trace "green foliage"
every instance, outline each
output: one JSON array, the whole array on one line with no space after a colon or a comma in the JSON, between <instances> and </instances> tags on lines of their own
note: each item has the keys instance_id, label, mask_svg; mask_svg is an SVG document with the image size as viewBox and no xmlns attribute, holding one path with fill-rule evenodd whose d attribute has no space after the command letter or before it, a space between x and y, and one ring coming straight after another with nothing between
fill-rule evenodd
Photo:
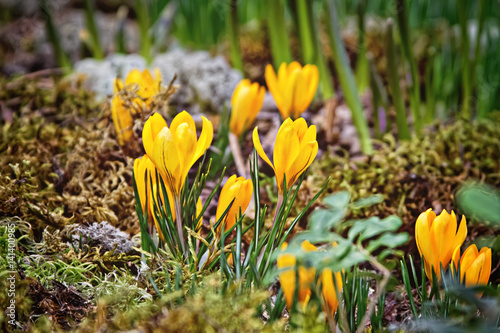
<instances>
[{"instance_id":1,"label":"green foliage","mask_svg":"<svg viewBox=\"0 0 500 333\"><path fill-rule=\"evenodd\" d=\"M351 207L350 202L350 195L344 191L326 197L323 201L325 208L317 209L310 216L308 229L295 235L285 251L275 253L276 258L280 253L289 253L294 255L297 261L297 265L307 268L315 268L317 278L325 268L335 272L344 272L344 291L339 295L345 302L340 302L338 319L342 329L346 331L363 329L370 318L373 324L380 328L381 324L386 288L391 273L382 263L393 249L406 243L409 238L407 233L393 233L401 227L402 221L397 217L393 216L383 219L373 217L369 219L344 221ZM319 251L304 251L300 245L306 240L314 244L331 244L336 241L336 246L327 245ZM381 272L382 277L366 272L361 272L355 267L363 263L368 263L375 269ZM372 300L368 301L368 288L370 280L375 280L377 285L375 294ZM364 206L370 203L379 202L379 197L366 198L361 202L354 202L352 206L357 207ZM313 281L310 290L320 290ZM341 236L347 228L347 238ZM316 298L316 302L320 304L318 308L321 308L321 300ZM378 302L377 312L374 308Z\"/></svg>"},{"instance_id":2,"label":"green foliage","mask_svg":"<svg viewBox=\"0 0 500 333\"><path fill-rule=\"evenodd\" d=\"M202 236L198 233L196 228L209 204L219 187L223 176L223 172L218 182L207 199L201 212L196 215L194 211L197 201L205 184L209 171L201 175L201 165L190 189L188 179L182 191L182 220L187 231L186 239L181 239L176 229L176 221L172 219L171 206L166 199L164 208L160 199L160 194L153 200L154 212L160 228L166 240L156 247L154 239L156 236L148 231L148 225L153 222L148 220L148 216L142 212L142 207L135 182L134 186L137 212L141 226L142 249L153 254L160 250L164 249L169 259L181 266L188 265L191 273L209 271L219 268L226 287L236 283L249 290L254 286L263 287L271 283L273 276L275 253L291 233L294 228L313 203L321 194L328 184L327 180L321 189L289 224L288 218L298 194L299 189L305 177L305 172L296 183L279 198L273 225L270 229L264 230L267 206L261 207L257 152L255 150L250 166L254 192L255 210L255 220L243 228L243 215L240 211L240 217L234 226L229 230L216 231L233 203L227 208L224 213L215 224L210 226L208 234ZM243 236L253 228L253 237L246 251L244 261L242 255L244 247ZM158 173L155 181L160 184L165 198L167 198L166 187ZM227 245L225 241L233 230L236 230L236 237ZM182 251L182 242L187 242L189 251ZM228 258L231 252L233 259L233 264L229 265ZM280 314L273 312L277 317L272 320L279 318ZM283 188L288 188L284 183Z\"/></svg>"},{"instance_id":3,"label":"green foliage","mask_svg":"<svg viewBox=\"0 0 500 333\"><path fill-rule=\"evenodd\" d=\"M496 228L500 226L500 192L495 188L486 184L473 183L469 183L460 188L457 192L456 197L457 204L460 209L467 217L477 221L490 223Z\"/></svg>"},{"instance_id":4,"label":"green foliage","mask_svg":"<svg viewBox=\"0 0 500 333\"><path fill-rule=\"evenodd\" d=\"M429 294L423 261L419 272L414 266L413 258L409 256L413 285L410 280L410 271L405 261L401 259L403 282L410 301L414 319L406 328L419 331L425 330L450 332L454 331L475 332L487 332L498 329L500 321L500 305L499 301L500 289L490 285L482 286L466 287L457 277L461 276L460 267L455 267L457 274L452 274L449 268L446 273L442 270L442 280L438 283L435 273L433 271L433 280ZM414 300L412 289L416 288L417 300Z\"/></svg>"}]
</instances>

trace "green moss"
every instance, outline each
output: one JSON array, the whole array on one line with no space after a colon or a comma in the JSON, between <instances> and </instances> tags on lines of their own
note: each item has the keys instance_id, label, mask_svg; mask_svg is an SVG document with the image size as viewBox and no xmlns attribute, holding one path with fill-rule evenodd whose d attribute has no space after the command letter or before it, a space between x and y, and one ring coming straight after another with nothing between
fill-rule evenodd
<instances>
[{"instance_id":1,"label":"green moss","mask_svg":"<svg viewBox=\"0 0 500 333\"><path fill-rule=\"evenodd\" d=\"M40 78L25 76L14 80L0 79L0 100L5 101L2 115L4 120L0 129L0 217L17 216L31 224L38 239L46 225L59 229L70 223L101 222L105 220L123 230L133 233L138 232L138 222L134 212L133 191L131 185L133 159L127 156L115 141L109 106L95 101L93 96L81 88L79 83L58 78Z\"/></svg>"},{"instance_id":2,"label":"green moss","mask_svg":"<svg viewBox=\"0 0 500 333\"><path fill-rule=\"evenodd\" d=\"M354 200L376 193L384 194L384 202L369 209L355 212L355 216L370 216L375 215L383 217L393 214L401 216L407 225L413 225L419 214L429 208L455 210L454 193L458 186L468 179L479 179L495 186L500 186L500 128L498 124L500 116L498 113L493 120L469 123L460 120L450 125L435 125L429 128L422 139L416 139L406 142L398 142L391 136L386 136L373 156L369 158L352 159L348 156L326 156L317 163L313 164L310 174L314 174L317 185L330 175L329 193L344 189L350 192Z\"/></svg>"}]
</instances>

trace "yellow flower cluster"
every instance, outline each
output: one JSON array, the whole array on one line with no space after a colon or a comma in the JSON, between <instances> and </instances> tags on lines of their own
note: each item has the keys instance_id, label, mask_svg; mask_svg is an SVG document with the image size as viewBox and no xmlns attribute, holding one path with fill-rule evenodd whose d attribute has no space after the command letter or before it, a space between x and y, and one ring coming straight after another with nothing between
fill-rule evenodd
<instances>
[{"instance_id":1,"label":"yellow flower cluster","mask_svg":"<svg viewBox=\"0 0 500 333\"><path fill-rule=\"evenodd\" d=\"M283 120L289 118L298 119L311 103L313 99L317 89L319 81L319 73L318 68L314 65L307 65L303 67L296 60L288 65L282 62L277 75L271 65L266 66L265 77L267 86L275 101L277 107ZM257 83L251 83L249 79L244 79L236 86L231 99L231 106L230 131L238 137L251 126L260 111L262 107L266 89Z\"/></svg>"},{"instance_id":2,"label":"yellow flower cluster","mask_svg":"<svg viewBox=\"0 0 500 333\"><path fill-rule=\"evenodd\" d=\"M133 114L137 113L141 110L150 109L153 98L161 92L161 82L162 78L159 70L155 68L155 77L153 77L148 69L141 72L137 69L130 71L125 79L125 83L119 78L116 79L114 85L114 96L111 101L111 109L112 117L120 146L123 145L133 139ZM135 90L134 97L130 101L125 99L123 95L123 90Z\"/></svg>"},{"instance_id":3,"label":"yellow flower cluster","mask_svg":"<svg viewBox=\"0 0 500 333\"><path fill-rule=\"evenodd\" d=\"M307 305L311 294L310 286L314 281L316 271L314 267L308 268L300 266L297 268L298 274L296 274L295 265L296 267L296 258L291 254L284 253L280 255L277 260L277 266L280 271L279 276L280 283L289 309L293 306L293 302L296 288L298 288L297 296L297 302L304 307ZM330 269L324 269L321 273L319 280L321 287L321 292L325 306L325 310L328 309L333 316L338 308L338 300L333 277L335 275L337 289L339 294L342 289L342 279L340 271L333 274ZM305 241L300 245L305 252L318 251L317 247L312 244L309 241ZM282 250L286 250L287 243L282 244ZM298 275L298 284L295 276Z\"/></svg>"},{"instance_id":4,"label":"yellow flower cluster","mask_svg":"<svg viewBox=\"0 0 500 333\"><path fill-rule=\"evenodd\" d=\"M143 212L154 225L149 225L149 231L156 229L161 239L164 240L155 211L155 205L160 204L165 208L167 199L181 239L184 234L182 225L180 196L190 169L211 145L213 138L213 125L208 119L202 117L203 126L198 138L194 119L184 110L176 116L169 125L160 114L155 113L148 118L143 127L142 138L145 155L134 162L134 176ZM258 154L274 169L280 194L289 189L310 165L316 156L318 151L315 126L308 126L305 120L298 117L307 107L314 96L317 84L317 67L308 65L303 68L295 62L287 66L283 64L276 79L266 72L266 80L282 115L286 114L293 115L295 120L288 118L282 124L277 134L273 156L274 165L266 155L259 139L256 127L253 133L253 141ZM117 78L115 85L115 95L112 102L112 115L121 145L133 138L132 125L132 116L135 111L152 107L153 98L161 92L161 74L156 70L154 78L149 71L132 70L123 82ZM231 102L232 109L229 128L236 137L240 137L253 123L263 104L265 88L246 79L240 82L234 90ZM253 191L252 180L233 175L227 181L221 191L216 214L216 222L227 212L217 230L229 230L235 225L240 213L244 213L250 202ZM134 96L131 100L123 101L121 91L132 88ZM164 182L168 198L164 198L162 190L157 182L158 177ZM291 80L292 84L288 86L281 81ZM286 178L286 190L282 187ZM290 110L284 112L284 106ZM286 89L280 92L283 85Z\"/></svg>"},{"instance_id":5,"label":"yellow flower cluster","mask_svg":"<svg viewBox=\"0 0 500 333\"><path fill-rule=\"evenodd\" d=\"M466 238L467 234L467 229L465 216L463 216L457 230L457 220L454 212L449 213L444 209L440 215L436 216L432 209L429 209L418 217L415 228L415 236L418 249L424 260L425 272L428 279L432 281L432 271L436 274L438 282L441 280L441 269L446 270L452 260L457 268L460 259L460 270L461 279L467 286L480 285L487 285L491 271L491 249L484 247L479 253L475 244L469 246L460 258L460 249Z\"/></svg>"}]
</instances>

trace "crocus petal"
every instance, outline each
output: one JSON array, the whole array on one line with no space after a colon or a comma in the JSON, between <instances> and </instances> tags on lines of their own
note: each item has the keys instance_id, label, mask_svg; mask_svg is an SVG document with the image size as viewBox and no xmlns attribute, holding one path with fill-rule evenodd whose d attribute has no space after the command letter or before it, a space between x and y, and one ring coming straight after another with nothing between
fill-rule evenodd
<instances>
[{"instance_id":1,"label":"crocus petal","mask_svg":"<svg viewBox=\"0 0 500 333\"><path fill-rule=\"evenodd\" d=\"M232 100L232 106L230 122L230 129L232 133L239 137L245 128L247 123L248 115L251 109L251 105L253 102L254 96L251 91L250 81L244 83L240 83L237 88L239 93L234 92Z\"/></svg>"},{"instance_id":2,"label":"crocus petal","mask_svg":"<svg viewBox=\"0 0 500 333\"><path fill-rule=\"evenodd\" d=\"M476 259L478 255L478 251L476 246L477 245L473 244L467 248L463 254L460 263L461 277L463 281L463 279L465 274L469 272L470 267Z\"/></svg>"},{"instance_id":3,"label":"crocus petal","mask_svg":"<svg viewBox=\"0 0 500 333\"><path fill-rule=\"evenodd\" d=\"M217 222L221 217L227 208L235 198L240 188L239 184L235 186L237 177L236 175L232 175L226 182L221 191L218 204L215 218ZM227 214L225 218L226 219L229 214Z\"/></svg>"},{"instance_id":4,"label":"crocus petal","mask_svg":"<svg viewBox=\"0 0 500 333\"><path fill-rule=\"evenodd\" d=\"M338 307L338 302L337 293L341 294L340 293L342 289L342 278L340 272L335 273L337 292L333 280L333 272L329 269L324 269L321 275L322 289L322 294L324 298L327 303L332 315L334 315Z\"/></svg>"},{"instance_id":5,"label":"crocus petal","mask_svg":"<svg viewBox=\"0 0 500 333\"><path fill-rule=\"evenodd\" d=\"M451 251L447 250L453 247L454 240L454 236L456 232L456 219L453 223L450 216L445 209L441 214L437 216L433 223L431 227L431 244L435 245L434 250L439 254L439 264L437 261L435 267L436 271L440 269L440 264L442 264L444 270L451 259L452 252L454 248ZM446 262L448 252L450 252L448 262Z\"/></svg>"},{"instance_id":6,"label":"crocus petal","mask_svg":"<svg viewBox=\"0 0 500 333\"><path fill-rule=\"evenodd\" d=\"M145 211L146 194L145 171L143 160L144 157L140 158L136 158L134 161L133 169L134 173L134 177L137 189L137 190L142 207L143 215Z\"/></svg>"},{"instance_id":7,"label":"crocus petal","mask_svg":"<svg viewBox=\"0 0 500 333\"><path fill-rule=\"evenodd\" d=\"M146 122L143 129L142 136L144 148L149 158L153 159L154 153L153 151L154 147L154 141L159 133L163 128L167 127L167 123L161 115L155 112Z\"/></svg>"},{"instance_id":8,"label":"crocus petal","mask_svg":"<svg viewBox=\"0 0 500 333\"><path fill-rule=\"evenodd\" d=\"M287 65L284 61L280 66L278 70L277 78L278 80L278 85L279 91L283 94L286 89L287 85L287 82L289 78L290 73L289 73Z\"/></svg>"},{"instance_id":9,"label":"crocus petal","mask_svg":"<svg viewBox=\"0 0 500 333\"><path fill-rule=\"evenodd\" d=\"M281 91L278 82L278 78L277 80L276 74L273 68L269 63L266 67L265 72L265 78L267 86L276 104L278 109L282 108L283 99L281 95Z\"/></svg>"},{"instance_id":10,"label":"crocus petal","mask_svg":"<svg viewBox=\"0 0 500 333\"><path fill-rule=\"evenodd\" d=\"M318 150L318 143L315 141L305 143L304 147L300 149L300 155L296 157L295 161L292 164L286 172L287 178L287 186L291 187L304 171L311 165L315 158L317 154Z\"/></svg>"},{"instance_id":11,"label":"crocus petal","mask_svg":"<svg viewBox=\"0 0 500 333\"><path fill-rule=\"evenodd\" d=\"M300 69L297 69L292 72L289 75L284 92L284 96L285 96L283 104L283 109L282 116L283 118L291 116L297 119L298 110L296 110L296 105L300 100L302 93L300 90L300 82L303 78Z\"/></svg>"},{"instance_id":12,"label":"crocus petal","mask_svg":"<svg viewBox=\"0 0 500 333\"><path fill-rule=\"evenodd\" d=\"M435 215L431 208L425 212L420 214L417 220L415 227L415 236L418 249L421 255L424 257L426 274L429 280L432 280L432 272L431 268L438 257L434 251L432 246L431 241L430 229L435 217Z\"/></svg>"},{"instance_id":13,"label":"crocus petal","mask_svg":"<svg viewBox=\"0 0 500 333\"><path fill-rule=\"evenodd\" d=\"M189 113L185 111L181 112L175 116L170 125L170 129L174 134L177 130L177 127L182 124L185 124L190 130L190 132L192 132L196 133L196 127L195 123L193 119Z\"/></svg>"},{"instance_id":14,"label":"crocus petal","mask_svg":"<svg viewBox=\"0 0 500 333\"><path fill-rule=\"evenodd\" d=\"M183 183L192 165L193 158L197 144L196 131L191 128L187 123L181 123L176 129L174 135L178 153L179 153L180 175L178 180ZM181 187L183 186L179 184Z\"/></svg>"},{"instance_id":15,"label":"crocus petal","mask_svg":"<svg viewBox=\"0 0 500 333\"><path fill-rule=\"evenodd\" d=\"M111 107L112 117L116 132L118 141L120 145L124 145L126 142L130 141L133 137L133 129L132 131L133 120L132 116L128 109L126 108L121 99L117 94L114 98L113 96Z\"/></svg>"},{"instance_id":16,"label":"crocus petal","mask_svg":"<svg viewBox=\"0 0 500 333\"><path fill-rule=\"evenodd\" d=\"M114 89L114 94L115 94L120 91L124 88L124 85L122 80L118 78L116 78L113 85Z\"/></svg>"},{"instance_id":17,"label":"crocus petal","mask_svg":"<svg viewBox=\"0 0 500 333\"><path fill-rule=\"evenodd\" d=\"M258 127L255 127L253 133L253 140L254 146L259 156L270 166L275 170L274 166L273 165L265 153L260 141L258 133Z\"/></svg>"},{"instance_id":18,"label":"crocus petal","mask_svg":"<svg viewBox=\"0 0 500 333\"><path fill-rule=\"evenodd\" d=\"M485 261L485 254L481 253L475 259L468 268L466 272L465 273L465 285L468 286L474 286L478 284L479 278L482 273L480 272L483 270Z\"/></svg>"},{"instance_id":19,"label":"crocus petal","mask_svg":"<svg viewBox=\"0 0 500 333\"><path fill-rule=\"evenodd\" d=\"M243 177L237 177L234 175L228 179L221 192L216 213L216 222L220 219L228 207L231 205L222 223L218 227L219 231L224 223L226 231L232 228L236 222L239 216L240 208L243 215L246 210L250 201L253 188L251 180L247 180Z\"/></svg>"},{"instance_id":20,"label":"crocus petal","mask_svg":"<svg viewBox=\"0 0 500 333\"><path fill-rule=\"evenodd\" d=\"M306 110L309 105L313 99L317 89L319 82L319 71L317 67L313 65L307 65L303 67L304 76L305 80L303 86L306 88L303 94L304 98L302 102L303 104L299 106L301 110Z\"/></svg>"},{"instance_id":21,"label":"crocus petal","mask_svg":"<svg viewBox=\"0 0 500 333\"><path fill-rule=\"evenodd\" d=\"M135 68L128 73L126 78L125 81L125 85L137 84L142 81L142 75L139 69Z\"/></svg>"},{"instance_id":22,"label":"crocus petal","mask_svg":"<svg viewBox=\"0 0 500 333\"><path fill-rule=\"evenodd\" d=\"M191 164L192 165L201 157L210 146L212 142L213 138L213 126L211 122L206 118L202 116L202 120L203 124L202 131L199 138L196 146L196 150Z\"/></svg>"},{"instance_id":23,"label":"crocus petal","mask_svg":"<svg viewBox=\"0 0 500 333\"><path fill-rule=\"evenodd\" d=\"M160 92L162 79L161 70L160 72L159 68L155 68L154 71L155 76L154 81L154 83L156 90L157 93Z\"/></svg>"},{"instance_id":24,"label":"crocus petal","mask_svg":"<svg viewBox=\"0 0 500 333\"><path fill-rule=\"evenodd\" d=\"M274 165L276 169L276 177L279 188L283 185L283 177L288 170L299 154L299 149L300 143L293 126L287 127L277 135L275 147L274 146L273 159ZM286 173L287 179L292 176ZM289 185L287 182L287 188Z\"/></svg>"},{"instance_id":25,"label":"crocus petal","mask_svg":"<svg viewBox=\"0 0 500 333\"><path fill-rule=\"evenodd\" d=\"M277 259L277 266L278 270L283 271L279 273L279 281L285 297L288 309L291 309L293 302L295 291L295 284L296 274L293 268L296 263L296 259L293 255L289 254L280 254ZM284 242L281 248L282 251L286 250L288 243Z\"/></svg>"},{"instance_id":26,"label":"crocus petal","mask_svg":"<svg viewBox=\"0 0 500 333\"><path fill-rule=\"evenodd\" d=\"M316 140L316 127L317 126L313 125L308 128L307 124L304 118L300 117L294 121L292 125L294 128L300 141L302 142L303 140L307 141L311 141ZM304 138L305 133L309 130L315 134Z\"/></svg>"},{"instance_id":27,"label":"crocus petal","mask_svg":"<svg viewBox=\"0 0 500 333\"><path fill-rule=\"evenodd\" d=\"M452 263L451 268L452 274L454 274L454 270L455 272L457 268L458 269L459 262L460 258L460 247L462 246L457 246L454 251L452 257Z\"/></svg>"},{"instance_id":28,"label":"crocus petal","mask_svg":"<svg viewBox=\"0 0 500 333\"><path fill-rule=\"evenodd\" d=\"M492 253L491 248L483 247L480 252L480 254L484 254L485 256L483 269L482 269L478 279L478 284L483 285L487 285L488 283L491 272L492 267Z\"/></svg>"},{"instance_id":29,"label":"crocus petal","mask_svg":"<svg viewBox=\"0 0 500 333\"><path fill-rule=\"evenodd\" d=\"M176 178L179 178L179 173L180 169L178 152L174 137L168 127L164 127L158 134L154 143L153 161L159 170L164 175L167 180L168 184L171 188L176 196L180 194L180 190L177 186L179 182Z\"/></svg>"},{"instance_id":30,"label":"crocus petal","mask_svg":"<svg viewBox=\"0 0 500 333\"><path fill-rule=\"evenodd\" d=\"M464 215L462 215L462 218L457 232L454 239L454 245L455 247L460 246L463 244L467 236L467 232L466 219ZM453 211L452 213L453 219L455 219L455 215Z\"/></svg>"}]
</instances>

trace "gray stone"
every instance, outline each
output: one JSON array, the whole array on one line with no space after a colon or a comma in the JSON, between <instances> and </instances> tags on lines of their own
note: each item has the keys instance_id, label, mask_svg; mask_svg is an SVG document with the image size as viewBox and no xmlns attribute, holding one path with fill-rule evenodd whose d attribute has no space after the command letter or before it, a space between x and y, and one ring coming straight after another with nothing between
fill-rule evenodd
<instances>
[{"instance_id":1,"label":"gray stone","mask_svg":"<svg viewBox=\"0 0 500 333\"><path fill-rule=\"evenodd\" d=\"M127 253L132 251L137 244L131 240L129 234L126 233L111 225L108 222L104 221L100 223L95 222L90 225L83 225L76 228L73 237L73 244L75 247L79 247L81 239L82 244L87 244L91 246L101 246L102 251L107 251L112 250L116 243L116 253Z\"/></svg>"},{"instance_id":2,"label":"gray stone","mask_svg":"<svg viewBox=\"0 0 500 333\"><path fill-rule=\"evenodd\" d=\"M128 72L134 68L144 69L148 68L152 70L157 67L161 72L164 85L167 85L176 74L177 76L175 83L179 88L177 92L172 98L171 103L177 106L178 111L185 109L193 114L222 111L224 105L229 103L233 90L242 77L240 72L231 68L222 56L212 57L208 52L200 51L190 53L180 49L175 49L166 53L157 55L152 62L151 66L147 67L144 59L139 55L128 55L114 54L101 61L97 61L93 59L85 59L75 64L75 73L87 75L87 87L97 93L99 97L103 98L113 93L113 81L118 76L125 77Z\"/></svg>"}]
</instances>

